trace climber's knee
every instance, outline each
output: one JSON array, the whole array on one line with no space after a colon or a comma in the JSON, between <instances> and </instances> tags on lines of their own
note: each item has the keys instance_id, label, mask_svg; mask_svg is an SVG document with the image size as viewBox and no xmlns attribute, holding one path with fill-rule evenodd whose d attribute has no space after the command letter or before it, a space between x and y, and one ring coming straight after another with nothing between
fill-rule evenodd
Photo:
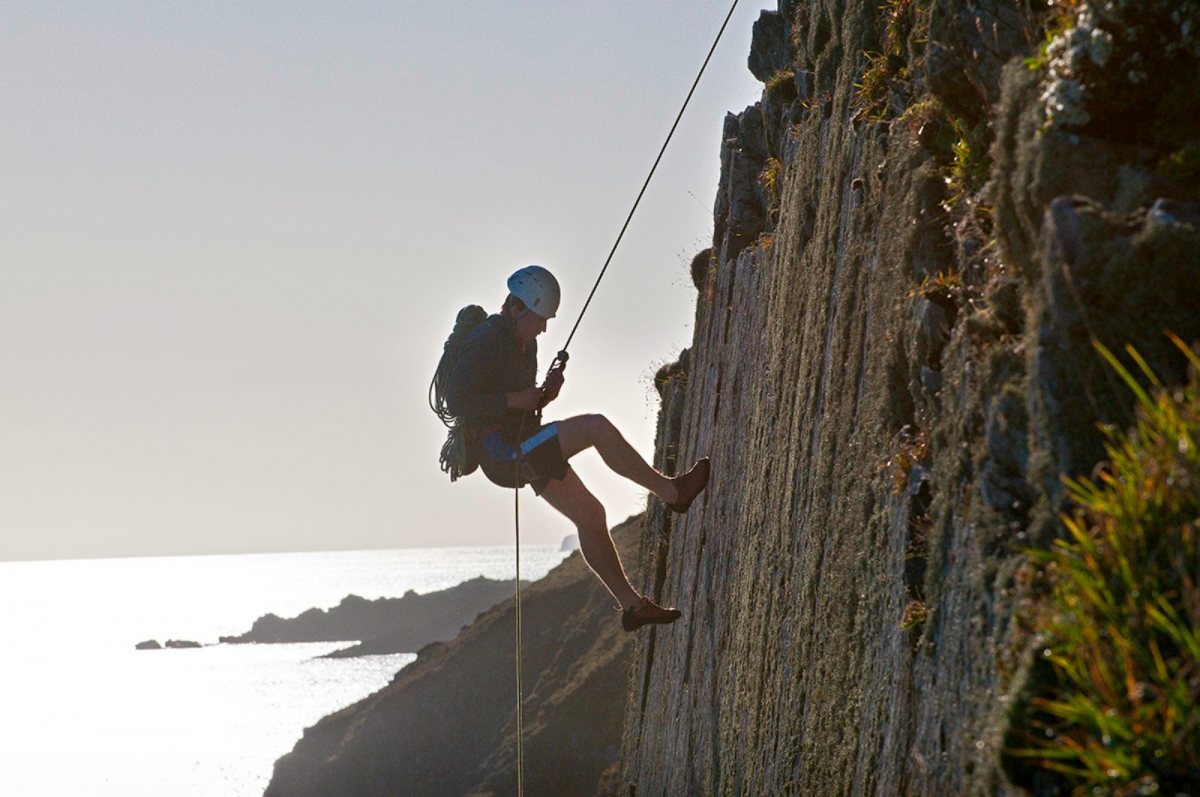
<instances>
[{"instance_id":1,"label":"climber's knee","mask_svg":"<svg viewBox=\"0 0 1200 797\"><path fill-rule=\"evenodd\" d=\"M600 414L586 414L573 417L557 422L560 443L565 458L569 458L582 451L602 443L614 432L615 428L607 418Z\"/></svg>"}]
</instances>

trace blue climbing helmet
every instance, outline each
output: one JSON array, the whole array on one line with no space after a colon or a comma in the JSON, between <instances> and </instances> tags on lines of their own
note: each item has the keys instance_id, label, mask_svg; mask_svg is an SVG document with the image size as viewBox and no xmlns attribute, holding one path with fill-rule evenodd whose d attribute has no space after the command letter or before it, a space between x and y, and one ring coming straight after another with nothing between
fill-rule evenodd
<instances>
[{"instance_id":1,"label":"blue climbing helmet","mask_svg":"<svg viewBox=\"0 0 1200 797\"><path fill-rule=\"evenodd\" d=\"M559 285L555 277L546 269L538 265L530 265L516 271L508 278L507 285L510 294L519 299L529 310L546 319L554 318L558 309L561 295Z\"/></svg>"}]
</instances>

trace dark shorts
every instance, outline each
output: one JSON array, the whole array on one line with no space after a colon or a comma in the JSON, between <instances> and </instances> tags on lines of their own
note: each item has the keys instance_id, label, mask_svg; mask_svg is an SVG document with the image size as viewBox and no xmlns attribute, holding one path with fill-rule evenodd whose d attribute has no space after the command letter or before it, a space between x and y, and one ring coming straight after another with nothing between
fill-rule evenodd
<instances>
[{"instance_id":1,"label":"dark shorts","mask_svg":"<svg viewBox=\"0 0 1200 797\"><path fill-rule=\"evenodd\" d=\"M565 479L570 467L563 456L555 423L540 427L527 436L520 445L520 459L518 464L518 447L504 442L499 431L486 435L480 442L481 453L480 465L488 479L497 485L508 488L519 486L532 485L535 494L540 495L550 480Z\"/></svg>"}]
</instances>

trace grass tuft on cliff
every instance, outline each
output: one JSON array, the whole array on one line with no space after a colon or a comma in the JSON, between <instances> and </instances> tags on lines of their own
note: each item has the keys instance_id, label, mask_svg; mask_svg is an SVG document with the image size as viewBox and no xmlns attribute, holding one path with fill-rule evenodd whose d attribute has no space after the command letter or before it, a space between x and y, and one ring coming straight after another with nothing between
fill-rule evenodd
<instances>
[{"instance_id":1,"label":"grass tuft on cliff","mask_svg":"<svg viewBox=\"0 0 1200 797\"><path fill-rule=\"evenodd\" d=\"M910 51L910 43L914 36L922 43L927 35L930 10L914 0L883 0L878 9L876 26L880 33L880 51L865 51L866 63L861 77L856 84L853 106L858 117L870 121L882 121L902 113L907 102L905 86L920 66L920 55Z\"/></svg>"},{"instance_id":2,"label":"grass tuft on cliff","mask_svg":"<svg viewBox=\"0 0 1200 797\"><path fill-rule=\"evenodd\" d=\"M1124 795L1194 793L1200 782L1200 566L1200 358L1175 337L1174 341L1192 362L1186 387L1166 389L1132 347L1126 349L1151 386L1148 390L1101 344L1096 347L1137 397L1137 421L1129 433L1106 429L1108 462L1093 478L1066 481L1077 508L1065 521L1069 536L1049 550L1029 552L1043 567L1049 592L1033 617L1043 655L1053 671L1023 717L1014 723L1008 754L1063 776L1075 794Z\"/></svg>"}]
</instances>

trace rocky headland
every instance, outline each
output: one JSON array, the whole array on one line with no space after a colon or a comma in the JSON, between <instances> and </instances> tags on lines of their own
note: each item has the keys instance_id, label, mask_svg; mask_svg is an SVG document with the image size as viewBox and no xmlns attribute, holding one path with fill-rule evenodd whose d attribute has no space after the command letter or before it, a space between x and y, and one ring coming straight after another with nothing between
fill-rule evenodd
<instances>
[{"instance_id":1,"label":"rocky headland","mask_svg":"<svg viewBox=\"0 0 1200 797\"><path fill-rule=\"evenodd\" d=\"M296 797L311 795L463 795L511 794L515 792L515 732L514 603L511 597L483 614L451 642L429 645L385 689L309 727L292 752L278 761L266 795ZM525 786L527 794L592 794L610 790L617 777L632 637L622 631L613 599L575 553L522 593L523 646ZM625 559L634 559L645 528L638 517L614 529L614 538Z\"/></svg>"},{"instance_id":2,"label":"rocky headland","mask_svg":"<svg viewBox=\"0 0 1200 797\"><path fill-rule=\"evenodd\" d=\"M224 644L353 641L361 643L328 655L335 657L392 653L412 653L431 643L451 640L479 614L513 593L513 583L478 577L444 590L422 594L410 590L403 597L368 600L351 594L331 609L312 608L293 618L281 618L274 614L267 614L254 621L250 630L240 635L219 637Z\"/></svg>"}]
</instances>

